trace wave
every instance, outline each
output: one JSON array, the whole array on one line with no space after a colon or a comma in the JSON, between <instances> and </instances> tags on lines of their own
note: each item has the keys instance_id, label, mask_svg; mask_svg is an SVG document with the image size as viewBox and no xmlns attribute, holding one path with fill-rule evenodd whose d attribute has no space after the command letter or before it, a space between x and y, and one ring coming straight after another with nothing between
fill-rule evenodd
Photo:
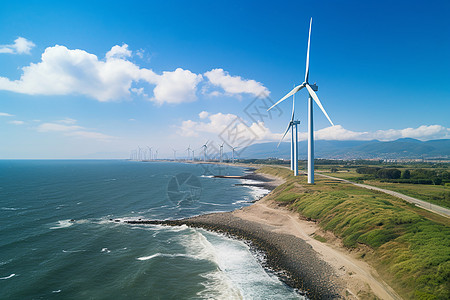
<instances>
[{"instance_id":1,"label":"wave","mask_svg":"<svg viewBox=\"0 0 450 300\"><path fill-rule=\"evenodd\" d=\"M107 248L102 248L101 252L111 253L110 252L112 251Z\"/></svg>"},{"instance_id":2,"label":"wave","mask_svg":"<svg viewBox=\"0 0 450 300\"><path fill-rule=\"evenodd\" d=\"M52 227L49 228L52 229L57 229L66 228L72 226L75 222L68 219L69 220L62 220L58 221L58 224L56 226Z\"/></svg>"},{"instance_id":3,"label":"wave","mask_svg":"<svg viewBox=\"0 0 450 300\"><path fill-rule=\"evenodd\" d=\"M0 280L5 280L13 277L17 275L15 274L11 274L11 275L4 277L0 277Z\"/></svg>"},{"instance_id":4,"label":"wave","mask_svg":"<svg viewBox=\"0 0 450 300\"><path fill-rule=\"evenodd\" d=\"M75 253L80 252L84 252L87 250L62 250L63 253Z\"/></svg>"},{"instance_id":5,"label":"wave","mask_svg":"<svg viewBox=\"0 0 450 300\"><path fill-rule=\"evenodd\" d=\"M178 257L184 257L194 259L199 259L199 258L192 255L179 253L173 254L157 253L149 256L145 256L137 258L137 260L139 260L143 261L152 259L156 257L167 257L171 258Z\"/></svg>"}]
</instances>

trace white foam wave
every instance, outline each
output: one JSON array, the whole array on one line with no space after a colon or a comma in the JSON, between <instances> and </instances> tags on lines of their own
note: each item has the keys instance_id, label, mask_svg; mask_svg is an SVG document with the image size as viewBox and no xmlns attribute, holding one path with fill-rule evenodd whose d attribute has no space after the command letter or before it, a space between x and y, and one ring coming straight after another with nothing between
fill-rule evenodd
<instances>
[{"instance_id":1,"label":"white foam wave","mask_svg":"<svg viewBox=\"0 0 450 300\"><path fill-rule=\"evenodd\" d=\"M101 252L103 252L110 253L111 251L107 248L102 248Z\"/></svg>"},{"instance_id":2,"label":"white foam wave","mask_svg":"<svg viewBox=\"0 0 450 300\"><path fill-rule=\"evenodd\" d=\"M137 260L146 261L144 260L149 260L156 257L167 257L171 258L178 257L185 257L193 259L198 259L200 258L187 254L178 253L174 254L157 253L149 256L145 256L137 258Z\"/></svg>"},{"instance_id":3,"label":"white foam wave","mask_svg":"<svg viewBox=\"0 0 450 300\"><path fill-rule=\"evenodd\" d=\"M63 253L75 253L80 252L84 252L87 250L62 250Z\"/></svg>"},{"instance_id":4,"label":"white foam wave","mask_svg":"<svg viewBox=\"0 0 450 300\"><path fill-rule=\"evenodd\" d=\"M52 229L57 229L66 228L71 226L76 222L69 220L60 220L56 226L52 227L49 228Z\"/></svg>"},{"instance_id":5,"label":"white foam wave","mask_svg":"<svg viewBox=\"0 0 450 300\"><path fill-rule=\"evenodd\" d=\"M60 290L56 290L52 291L52 293L60 293L62 291Z\"/></svg>"},{"instance_id":6,"label":"white foam wave","mask_svg":"<svg viewBox=\"0 0 450 300\"><path fill-rule=\"evenodd\" d=\"M1 207L1 210L11 211L15 211L20 209L21 208L6 207Z\"/></svg>"},{"instance_id":7,"label":"white foam wave","mask_svg":"<svg viewBox=\"0 0 450 300\"><path fill-rule=\"evenodd\" d=\"M201 292L201 296L206 298L237 299L302 299L299 295L292 290L288 288L274 276L268 274L262 267L250 251L249 247L242 242L227 238L220 234L212 233L199 229L203 233L205 238L214 250L214 260L218 266L218 270L223 274L217 274L211 273L203 276L208 279L208 283L205 287L205 291ZM219 289L223 295L227 295L223 297L215 295ZM233 291L238 291L238 294Z\"/></svg>"},{"instance_id":8,"label":"white foam wave","mask_svg":"<svg viewBox=\"0 0 450 300\"><path fill-rule=\"evenodd\" d=\"M12 274L10 275L5 277L1 277L0 280L5 280L13 277L17 275L16 274Z\"/></svg>"}]
</instances>

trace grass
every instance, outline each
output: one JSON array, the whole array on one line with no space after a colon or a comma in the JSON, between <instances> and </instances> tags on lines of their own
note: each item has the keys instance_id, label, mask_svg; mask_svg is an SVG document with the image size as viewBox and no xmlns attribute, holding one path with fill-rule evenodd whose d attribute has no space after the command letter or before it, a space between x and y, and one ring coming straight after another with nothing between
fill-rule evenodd
<instances>
[{"instance_id":1,"label":"grass","mask_svg":"<svg viewBox=\"0 0 450 300\"><path fill-rule=\"evenodd\" d=\"M379 180L364 180L364 175L356 173L355 169L348 172L344 171L331 173L322 171L321 173L335 177L345 179L359 183L363 183L374 186L394 191L441 206L448 208L450 208L450 186L417 184L380 182Z\"/></svg>"},{"instance_id":2,"label":"grass","mask_svg":"<svg viewBox=\"0 0 450 300\"><path fill-rule=\"evenodd\" d=\"M360 188L350 184L327 179L317 178L315 185L305 185L305 179L302 175L296 178L290 175L289 170L276 167L265 167L258 170L272 175L279 175L286 179L286 183L278 187L271 196L275 200L283 203L304 216L314 220L325 230L329 230L341 238L346 247L355 248L363 244L373 249L372 253L364 258L377 268L383 276L405 299L450 299L450 222L445 218L435 216L401 200L383 193Z\"/></svg>"}]
</instances>

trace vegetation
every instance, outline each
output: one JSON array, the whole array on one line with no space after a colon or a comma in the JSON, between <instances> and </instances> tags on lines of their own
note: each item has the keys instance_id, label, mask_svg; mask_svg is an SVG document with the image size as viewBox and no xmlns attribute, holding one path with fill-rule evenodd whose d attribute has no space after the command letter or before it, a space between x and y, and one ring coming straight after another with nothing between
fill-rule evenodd
<instances>
[{"instance_id":1,"label":"vegetation","mask_svg":"<svg viewBox=\"0 0 450 300\"><path fill-rule=\"evenodd\" d=\"M391 165L378 162L364 165L360 160L360 164L348 164L342 161L340 165L334 165L329 162L326 164L319 164L317 168L319 172L330 172L332 176L345 179L356 182L363 183L395 191L438 205L445 207L450 208L450 172L448 169L449 164L413 163L398 165Z\"/></svg>"},{"instance_id":2,"label":"vegetation","mask_svg":"<svg viewBox=\"0 0 450 300\"><path fill-rule=\"evenodd\" d=\"M373 264L388 282L404 297L410 299L450 299L450 223L448 219L417 208L397 198L378 192L357 187L353 185L333 180L316 178L316 185L306 185L306 176L293 177L286 168L274 167L263 167L257 171L283 177L287 182L279 187L271 195L275 201L279 201L306 217L316 221L323 229L331 231L341 239L346 247L353 248L367 245L372 250L362 255L364 259Z\"/></svg>"}]
</instances>

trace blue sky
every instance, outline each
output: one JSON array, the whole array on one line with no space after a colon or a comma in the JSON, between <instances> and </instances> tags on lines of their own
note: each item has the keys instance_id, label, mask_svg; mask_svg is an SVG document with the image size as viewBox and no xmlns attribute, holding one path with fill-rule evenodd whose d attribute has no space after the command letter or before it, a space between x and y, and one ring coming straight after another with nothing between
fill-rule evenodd
<instances>
[{"instance_id":1,"label":"blue sky","mask_svg":"<svg viewBox=\"0 0 450 300\"><path fill-rule=\"evenodd\" d=\"M0 158L125 158L134 148L148 146L158 148L160 157L172 157L172 148L184 153L188 145L200 152L199 148L206 140L233 145L278 140L285 129L290 116L291 100L287 100L270 117L247 114L268 100L277 101L294 86L303 82L309 21L313 17L310 65L310 81L319 84L318 96L336 126L331 126L315 105L315 139L360 140L394 140L405 136L426 140L450 137L450 18L450 3L443 1L431 1L367 1L188 1L1 1L0 9ZM296 97L296 117L301 120L300 139L306 139L307 94L302 90ZM233 139L228 132L231 127L243 134L243 139Z\"/></svg>"}]
</instances>

